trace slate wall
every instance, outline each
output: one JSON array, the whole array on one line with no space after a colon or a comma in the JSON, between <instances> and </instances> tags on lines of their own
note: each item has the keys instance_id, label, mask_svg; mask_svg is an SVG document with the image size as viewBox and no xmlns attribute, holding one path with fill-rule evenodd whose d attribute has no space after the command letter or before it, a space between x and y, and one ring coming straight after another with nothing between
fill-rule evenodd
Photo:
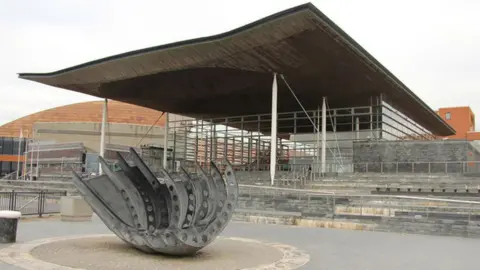
<instances>
[{"instance_id":1,"label":"slate wall","mask_svg":"<svg viewBox=\"0 0 480 270\"><path fill-rule=\"evenodd\" d=\"M379 141L375 142L369 141L358 141L353 143L353 156L354 168L356 172L390 172L441 173L447 172L450 173L460 173L470 169L468 164L464 164L464 162L471 161L480 161L480 153L472 146L470 142L463 140L447 140L445 141Z\"/></svg>"}]
</instances>

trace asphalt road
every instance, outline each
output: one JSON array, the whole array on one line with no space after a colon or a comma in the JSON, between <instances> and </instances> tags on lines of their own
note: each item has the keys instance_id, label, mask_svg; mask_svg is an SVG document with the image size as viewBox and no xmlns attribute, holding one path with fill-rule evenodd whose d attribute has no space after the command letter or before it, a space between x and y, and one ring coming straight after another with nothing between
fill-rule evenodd
<instances>
[{"instance_id":1,"label":"asphalt road","mask_svg":"<svg viewBox=\"0 0 480 270\"><path fill-rule=\"evenodd\" d=\"M310 254L310 262L299 269L332 270L448 270L479 270L480 266L476 259L477 252L480 248L480 240L463 238L416 235L405 235L394 233L368 232L331 229L307 228L273 225L263 225L231 222L224 232L224 236L233 237L252 238L272 242L278 242L294 246L303 250ZM44 238L72 235L111 233L96 217L92 222L80 223L65 223L57 220L47 219L40 221L22 221L19 225L17 241L24 242ZM22 270L19 268L0 263L0 270ZM7 246L0 244L0 248Z\"/></svg>"}]
</instances>

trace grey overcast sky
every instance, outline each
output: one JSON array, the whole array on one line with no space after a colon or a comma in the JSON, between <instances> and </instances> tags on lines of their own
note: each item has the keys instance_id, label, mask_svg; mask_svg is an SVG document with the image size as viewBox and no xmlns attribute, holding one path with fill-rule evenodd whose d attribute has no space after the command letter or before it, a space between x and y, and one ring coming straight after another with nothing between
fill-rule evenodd
<instances>
[{"instance_id":1,"label":"grey overcast sky","mask_svg":"<svg viewBox=\"0 0 480 270\"><path fill-rule=\"evenodd\" d=\"M134 1L112 0L26 0L22 1L0 0L0 125L31 113L57 106L97 99L88 96L18 79L17 72L48 72L107 56L137 49L224 32L271 14L306 2L293 0L244 0L240 1L218 0L171 0ZM479 119L480 113L480 0L458 0L454 1L434 0L317 0L312 2L390 70L432 108L470 105Z\"/></svg>"}]
</instances>

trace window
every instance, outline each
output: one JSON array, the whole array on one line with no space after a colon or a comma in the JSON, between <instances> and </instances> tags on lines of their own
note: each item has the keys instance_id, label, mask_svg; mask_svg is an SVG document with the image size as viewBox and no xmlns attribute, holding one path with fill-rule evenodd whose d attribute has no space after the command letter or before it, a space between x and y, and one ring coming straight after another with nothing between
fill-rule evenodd
<instances>
[{"instance_id":1,"label":"window","mask_svg":"<svg viewBox=\"0 0 480 270\"><path fill-rule=\"evenodd\" d=\"M449 112L447 112L445 116L446 120L450 120L451 118L451 113Z\"/></svg>"}]
</instances>

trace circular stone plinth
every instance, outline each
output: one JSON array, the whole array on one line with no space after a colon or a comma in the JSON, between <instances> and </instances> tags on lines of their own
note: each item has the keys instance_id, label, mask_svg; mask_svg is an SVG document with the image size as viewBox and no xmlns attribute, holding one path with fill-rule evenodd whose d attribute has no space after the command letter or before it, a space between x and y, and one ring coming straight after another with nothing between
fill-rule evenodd
<instances>
[{"instance_id":1,"label":"circular stone plinth","mask_svg":"<svg viewBox=\"0 0 480 270\"><path fill-rule=\"evenodd\" d=\"M92 236L46 239L34 241L27 243L13 245L0 251L0 260L26 269L47 270L53 269L60 270L72 269L95 270L99 269L106 270L139 269L193 269L197 270L208 269L295 269L308 262L310 256L292 246L280 244L268 243L255 240L239 238L227 238L219 237L212 243L191 257L175 257L156 254L147 254L130 247L114 235L98 235Z\"/></svg>"}]
</instances>

